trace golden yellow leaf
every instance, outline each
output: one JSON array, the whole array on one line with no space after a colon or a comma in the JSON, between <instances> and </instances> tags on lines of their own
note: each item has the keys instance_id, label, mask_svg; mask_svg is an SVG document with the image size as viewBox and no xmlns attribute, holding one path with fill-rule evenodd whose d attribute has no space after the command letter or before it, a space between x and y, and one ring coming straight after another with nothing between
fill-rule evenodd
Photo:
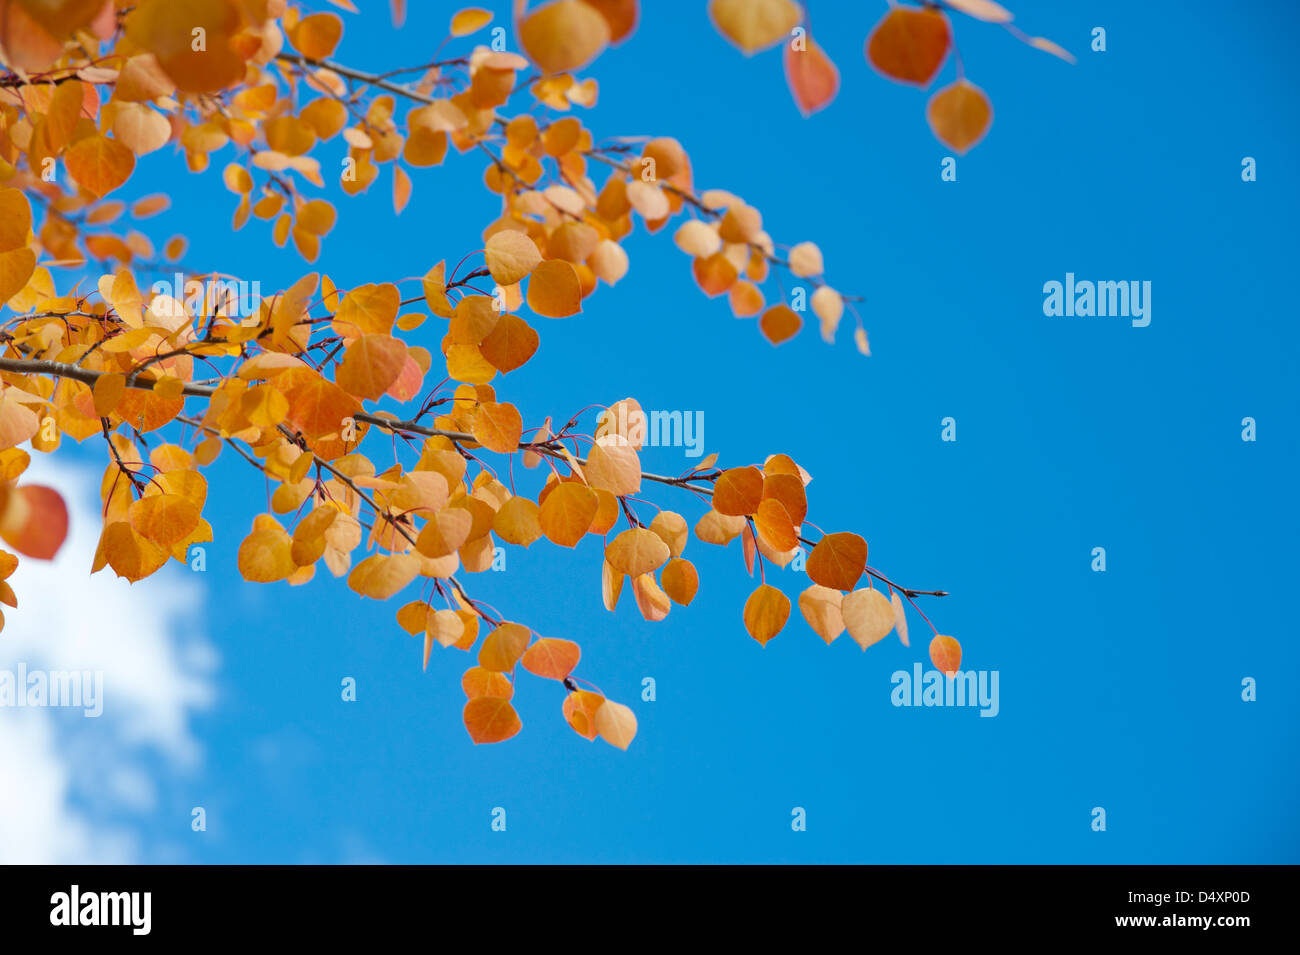
<instances>
[{"instance_id":1,"label":"golden yellow leaf","mask_svg":"<svg viewBox=\"0 0 1300 955\"><path fill-rule=\"evenodd\" d=\"M658 535L646 528L631 528L619 534L606 548L606 559L615 571L634 577L653 572L666 562L670 555L668 547Z\"/></svg>"},{"instance_id":2,"label":"golden yellow leaf","mask_svg":"<svg viewBox=\"0 0 1300 955\"><path fill-rule=\"evenodd\" d=\"M857 590L844 597L841 606L843 621L851 637L865 650L888 635L894 624L894 611L890 601L881 591L869 587Z\"/></svg>"},{"instance_id":3,"label":"golden yellow leaf","mask_svg":"<svg viewBox=\"0 0 1300 955\"><path fill-rule=\"evenodd\" d=\"M254 529L240 545L237 556L237 566L244 579L252 582L267 583L285 579L298 568L291 556L292 539L277 523L272 526Z\"/></svg>"},{"instance_id":4,"label":"golden yellow leaf","mask_svg":"<svg viewBox=\"0 0 1300 955\"><path fill-rule=\"evenodd\" d=\"M788 618L791 606L788 597L778 589L763 583L750 595L745 604L743 616L746 628L750 635L763 646L783 628Z\"/></svg>"},{"instance_id":5,"label":"golden yellow leaf","mask_svg":"<svg viewBox=\"0 0 1300 955\"><path fill-rule=\"evenodd\" d=\"M529 13L518 25L519 41L525 52L545 73L570 72L583 66L596 57L611 40L609 23L594 7L580 0L554 0Z\"/></svg>"},{"instance_id":6,"label":"golden yellow leaf","mask_svg":"<svg viewBox=\"0 0 1300 955\"><path fill-rule=\"evenodd\" d=\"M710 0L709 13L718 31L748 56L758 51L790 38L792 30L800 23L801 13L798 5L790 0Z\"/></svg>"},{"instance_id":7,"label":"golden yellow leaf","mask_svg":"<svg viewBox=\"0 0 1300 955\"><path fill-rule=\"evenodd\" d=\"M467 510L460 508L448 508L430 517L416 540L416 546L420 553L430 558L441 558L458 551L469 538L474 518Z\"/></svg>"},{"instance_id":8,"label":"golden yellow leaf","mask_svg":"<svg viewBox=\"0 0 1300 955\"><path fill-rule=\"evenodd\" d=\"M496 627L486 638L478 656L478 664L485 669L497 672L509 671L514 667L527 647L531 631L519 624L506 622Z\"/></svg>"},{"instance_id":9,"label":"golden yellow leaf","mask_svg":"<svg viewBox=\"0 0 1300 955\"><path fill-rule=\"evenodd\" d=\"M529 275L543 260L535 243L524 232L507 229L493 234L485 244L485 255L487 266L494 280L501 286L513 285Z\"/></svg>"},{"instance_id":10,"label":"golden yellow leaf","mask_svg":"<svg viewBox=\"0 0 1300 955\"><path fill-rule=\"evenodd\" d=\"M343 21L338 15L326 12L308 15L298 22L296 26L289 31L290 42L308 59L323 60L332 55L342 35L343 29Z\"/></svg>"},{"instance_id":11,"label":"golden yellow leaf","mask_svg":"<svg viewBox=\"0 0 1300 955\"><path fill-rule=\"evenodd\" d=\"M829 645L844 631L844 622L841 610L843 598L842 592L813 583L799 595L798 601L799 607L806 620L815 632Z\"/></svg>"},{"instance_id":12,"label":"golden yellow leaf","mask_svg":"<svg viewBox=\"0 0 1300 955\"><path fill-rule=\"evenodd\" d=\"M623 750L627 749L637 733L637 721L634 713L628 706L606 699L596 711L594 722L595 729L606 742Z\"/></svg>"},{"instance_id":13,"label":"golden yellow leaf","mask_svg":"<svg viewBox=\"0 0 1300 955\"><path fill-rule=\"evenodd\" d=\"M934 94L927 107L927 118L935 137L961 155L981 140L991 126L992 118L991 104L983 91L963 78Z\"/></svg>"},{"instance_id":14,"label":"golden yellow leaf","mask_svg":"<svg viewBox=\"0 0 1300 955\"><path fill-rule=\"evenodd\" d=\"M27 246L31 237L32 220L30 202L21 190L10 188L0 188L0 253L12 251Z\"/></svg>"},{"instance_id":15,"label":"golden yellow leaf","mask_svg":"<svg viewBox=\"0 0 1300 955\"><path fill-rule=\"evenodd\" d=\"M522 422L518 410L510 403L486 402L479 406L474 416L472 432L479 443L490 450L503 454L510 454L517 450L522 434Z\"/></svg>"},{"instance_id":16,"label":"golden yellow leaf","mask_svg":"<svg viewBox=\"0 0 1300 955\"><path fill-rule=\"evenodd\" d=\"M348 585L361 595L379 600L387 599L403 589L415 579L420 569L420 560L411 554L373 554L362 561L353 569L348 579Z\"/></svg>"},{"instance_id":17,"label":"golden yellow leaf","mask_svg":"<svg viewBox=\"0 0 1300 955\"><path fill-rule=\"evenodd\" d=\"M528 283L527 304L533 312L544 317L563 318L581 311L582 287L573 265L562 259L545 260L533 270ZM570 0L582 6L580 0Z\"/></svg>"},{"instance_id":18,"label":"golden yellow leaf","mask_svg":"<svg viewBox=\"0 0 1300 955\"><path fill-rule=\"evenodd\" d=\"M539 519L540 508L536 503L527 497L515 496L506 501L496 513L493 523L493 530L500 538L508 543L526 547L543 535Z\"/></svg>"}]
</instances>

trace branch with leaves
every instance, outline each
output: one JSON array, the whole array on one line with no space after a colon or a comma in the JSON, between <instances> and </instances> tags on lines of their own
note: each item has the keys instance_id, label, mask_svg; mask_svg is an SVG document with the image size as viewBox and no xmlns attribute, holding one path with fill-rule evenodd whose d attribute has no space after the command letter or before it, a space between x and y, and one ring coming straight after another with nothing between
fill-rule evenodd
<instances>
[{"instance_id":1,"label":"branch with leaves","mask_svg":"<svg viewBox=\"0 0 1300 955\"><path fill-rule=\"evenodd\" d=\"M574 676L581 650L569 640L542 636L471 595L462 577L490 569L498 545L575 547L600 538L603 603L612 612L626 586L647 621L695 600L700 576L684 551L692 538L724 547L739 538L745 568L760 577L739 617L762 645L786 627L793 603L766 579L767 565L805 559L811 584L797 599L802 616L828 644L845 632L865 649L894 631L908 644L906 602L929 623L916 599L946 593L900 586L868 563L866 540L853 532L826 532L808 520L808 474L786 453L722 470L712 454L681 475L659 474L642 467L644 413L632 398L586 408L555 429L497 395L500 381L536 356L541 337L523 314L562 319L583 312L599 285L620 282L630 267L623 241L640 227L654 234L679 217L673 236L707 296L726 295L736 316L753 316L773 344L788 340L804 323L774 272L811 284L810 304L828 341L856 299L831 288L816 244L775 245L757 208L724 190L697 190L687 151L672 137L600 140L573 114L598 102L597 80L574 75L608 45L631 37L640 11L634 1L558 0L515 12L521 55L494 44L445 55L441 47L485 29L492 14L471 8L452 16L448 39L416 68L355 69L334 58L345 27L338 13L309 13L280 0L143 0L135 5L16 3L0 25L0 227L0 304L13 311L0 325L0 536L22 556L50 559L66 536L66 510L56 490L20 482L31 453L55 453L65 439L104 441L103 526L93 566L138 582L211 539L206 471L227 446L260 472L268 500L238 549L238 570L248 581L305 585L321 565L364 597L383 600L420 591L396 612L399 627L422 637L425 667L436 646L477 652L464 678L464 723L476 743L505 740L521 728L510 698L519 667L564 685L563 716L578 733L626 748L636 731L633 712ZM317 261L337 215L321 196L326 145L339 138L342 191L362 193L391 167L395 214L409 201L416 171L441 165L450 150L486 158L484 182L501 204L478 249L450 267L441 260L423 275L341 289L322 272L307 273L275 295L246 302L233 276L174 267L180 283L170 292L143 291L136 277L180 261L184 237L167 239L160 259L143 223L168 206L167 197L107 198L132 181L137 158L173 145L197 174L230 149L221 179L238 198L233 228L256 218L271 223L271 239ZM958 669L961 646L935 629L929 655L947 673ZM699 512L692 520L647 498L650 487L689 498ZM62 269L94 275L93 286L55 280ZM0 583L19 558L0 553ZM867 352L866 335L855 310L857 347ZM771 303L762 287L771 280L781 288ZM16 595L3 583L0 599L16 607Z\"/></svg>"}]
</instances>

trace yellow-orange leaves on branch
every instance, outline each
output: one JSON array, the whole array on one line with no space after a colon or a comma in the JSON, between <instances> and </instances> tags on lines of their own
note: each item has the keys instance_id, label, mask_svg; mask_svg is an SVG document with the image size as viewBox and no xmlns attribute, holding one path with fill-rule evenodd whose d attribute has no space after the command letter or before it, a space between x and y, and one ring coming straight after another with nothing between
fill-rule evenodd
<instances>
[{"instance_id":1,"label":"yellow-orange leaves on branch","mask_svg":"<svg viewBox=\"0 0 1300 955\"><path fill-rule=\"evenodd\" d=\"M865 569L868 555L868 544L860 535L849 532L827 534L814 547L807 560L806 568L809 578L818 584L835 590L852 591Z\"/></svg>"},{"instance_id":2,"label":"yellow-orange leaves on branch","mask_svg":"<svg viewBox=\"0 0 1300 955\"><path fill-rule=\"evenodd\" d=\"M931 96L927 109L927 118L936 137L943 143L959 153L964 153L981 140L991 126L992 118L992 107L985 93L978 87L962 78Z\"/></svg>"},{"instance_id":3,"label":"yellow-orange leaves on branch","mask_svg":"<svg viewBox=\"0 0 1300 955\"><path fill-rule=\"evenodd\" d=\"M609 22L592 6L580 0L555 0L528 14L518 25L519 41L526 54L546 73L558 73L576 70L594 59L611 40Z\"/></svg>"},{"instance_id":4,"label":"yellow-orange leaves on branch","mask_svg":"<svg viewBox=\"0 0 1300 955\"><path fill-rule=\"evenodd\" d=\"M960 666L962 653L960 643L951 636L937 635L931 641L929 649L930 657L935 667L950 677L954 677L957 673Z\"/></svg>"},{"instance_id":5,"label":"yellow-orange leaves on branch","mask_svg":"<svg viewBox=\"0 0 1300 955\"><path fill-rule=\"evenodd\" d=\"M793 42L786 43L784 50L784 65L788 85L800 111L806 117L824 108L834 100L839 88L839 73L834 64L808 34L801 49L797 49Z\"/></svg>"},{"instance_id":6,"label":"yellow-orange leaves on branch","mask_svg":"<svg viewBox=\"0 0 1300 955\"><path fill-rule=\"evenodd\" d=\"M161 69L179 89L188 92L214 92L233 84L244 76L246 62L230 41L242 28L242 16L238 5L230 0L141 0L126 18L126 36L137 46L154 54Z\"/></svg>"},{"instance_id":7,"label":"yellow-orange leaves on branch","mask_svg":"<svg viewBox=\"0 0 1300 955\"><path fill-rule=\"evenodd\" d=\"M749 634L763 646L782 629L787 621L791 607L789 599L783 592L769 585L761 584L747 599L743 613L744 623Z\"/></svg>"},{"instance_id":8,"label":"yellow-orange leaves on branch","mask_svg":"<svg viewBox=\"0 0 1300 955\"><path fill-rule=\"evenodd\" d=\"M791 31L800 23L800 8L791 0L712 0L709 6L709 13L718 31L748 56L790 37Z\"/></svg>"},{"instance_id":9,"label":"yellow-orange leaves on branch","mask_svg":"<svg viewBox=\"0 0 1300 955\"><path fill-rule=\"evenodd\" d=\"M866 56L871 65L889 78L902 82L925 86L933 79L947 55L951 41L950 25L946 16L937 10L908 8L899 6L892 9L876 26L867 41Z\"/></svg>"},{"instance_id":10,"label":"yellow-orange leaves on branch","mask_svg":"<svg viewBox=\"0 0 1300 955\"><path fill-rule=\"evenodd\" d=\"M578 643L567 640L552 638L541 638L526 650L520 661L525 669L534 674L548 679L564 680L578 664L581 654Z\"/></svg>"},{"instance_id":11,"label":"yellow-orange leaves on branch","mask_svg":"<svg viewBox=\"0 0 1300 955\"><path fill-rule=\"evenodd\" d=\"M514 736L520 731L522 725L518 715L509 701L499 696L490 696L485 695L472 698L466 703L463 712L463 721L472 739L476 744L501 742Z\"/></svg>"}]
</instances>

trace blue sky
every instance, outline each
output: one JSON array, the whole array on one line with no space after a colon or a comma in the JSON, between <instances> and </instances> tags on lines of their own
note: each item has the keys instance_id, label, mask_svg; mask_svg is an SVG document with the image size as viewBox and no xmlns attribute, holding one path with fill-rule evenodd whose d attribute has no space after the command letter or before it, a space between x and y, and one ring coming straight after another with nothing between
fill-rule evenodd
<instances>
[{"instance_id":1,"label":"blue sky","mask_svg":"<svg viewBox=\"0 0 1300 955\"><path fill-rule=\"evenodd\" d=\"M996 114L991 133L944 183L921 92L885 81L863 62L862 42L886 5L816 0L813 27L842 72L837 103L805 122L791 104L775 50L746 61L711 29L703 2L649 5L636 36L595 63L601 104L581 117L601 136L675 135L691 154L697 186L726 188L758 206L777 242L818 241L834 285L861 295L874 357L853 350L848 318L833 348L809 331L778 349L699 290L667 234L630 239L631 273L571 319L541 322L540 353L497 387L532 422L632 395L646 408L703 411L706 447L732 465L787 451L812 474L809 519L827 530L858 530L870 541L872 564L909 586L952 592L921 607L964 646L963 669L999 671L1000 711L892 706L890 674L924 662L929 629L913 614L910 650L891 638L863 653L845 636L828 648L797 618L764 649L744 633L740 610L750 589L737 547L687 546L703 578L696 604L649 625L625 596L615 615L600 607L599 546L510 548L506 571L470 577L473 593L542 633L582 644L581 675L636 710L641 732L627 753L581 739L562 722L558 686L523 675L514 696L525 730L505 745L473 747L461 724L463 655L439 650L421 673L419 645L393 621L401 600L366 602L323 572L306 588L243 583L233 556L266 496L254 472L227 451L214 468L209 517L217 532L203 576L175 567L130 589L142 603L186 587L187 607L169 625L200 631L218 661L203 671L213 696L187 713L195 758L186 768L152 750L134 758L153 795L124 806L69 792L70 812L130 836L128 854L148 862L474 861L1255 862L1300 862L1300 823L1294 808L1300 738L1293 617L1298 339L1291 316L1297 143L1289 4L1021 4L1019 24L1076 52L1075 67L1020 45L998 28L959 17L955 29L968 78L989 92ZM318 267L343 287L415 275L477 247L497 208L472 154L416 174L412 203L394 219L387 171L367 196L345 200ZM231 239L232 197L219 186L227 150L203 177L182 174L174 157L152 156L138 193L168 189L174 202L153 233L190 235L188 262L284 286L310 269L255 222ZM338 60L373 70L425 61L456 4L418 3L399 34L378 2L368 18L350 17ZM1152 282L1152 322L1044 316L1043 284L1077 278ZM646 468L670 472L690 465L679 448L647 450ZM772 568L767 579L795 598L807 578ZM102 445L92 440L69 459L102 468ZM208 831L190 832L191 807L206 807ZM695 518L694 506L669 493L654 498ZM1107 29L1107 52L1088 50L1095 26ZM358 701L340 700L342 678L357 679ZM1245 156L1258 160L1258 182L1240 179ZM1241 441L1243 417L1257 419L1258 441ZM492 808L506 808L507 831L490 830ZM643 677L656 679L657 701L639 699ZM1240 699L1244 677L1258 681L1258 701ZM1092 572L1092 548L1106 548L1107 571ZM957 441L940 441L943 418L956 419ZM807 831L791 831L792 808L806 809ZM1093 807L1106 809L1106 832L1091 830Z\"/></svg>"}]
</instances>

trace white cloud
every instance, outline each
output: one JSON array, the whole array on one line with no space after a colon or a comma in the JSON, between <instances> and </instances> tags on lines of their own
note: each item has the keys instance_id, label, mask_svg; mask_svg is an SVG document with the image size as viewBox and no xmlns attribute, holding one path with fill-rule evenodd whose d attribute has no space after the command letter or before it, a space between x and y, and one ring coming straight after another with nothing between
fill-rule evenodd
<instances>
[{"instance_id":1,"label":"white cloud","mask_svg":"<svg viewBox=\"0 0 1300 955\"><path fill-rule=\"evenodd\" d=\"M130 585L107 568L92 577L89 572L100 531L98 473L36 453L21 483L43 483L60 490L69 508L70 535L53 563L24 558L9 581L17 594L20 607L5 609L6 627L0 634L0 670L16 671L21 662L30 670L103 671L103 715L87 719L79 709L0 707L0 863L77 863L128 862L140 857L141 839L130 814L149 811L157 801L151 774L162 764L168 771L196 770L202 754L190 728L194 712L213 703L217 653L202 631L205 594L197 576L174 562L147 580Z\"/></svg>"}]
</instances>

